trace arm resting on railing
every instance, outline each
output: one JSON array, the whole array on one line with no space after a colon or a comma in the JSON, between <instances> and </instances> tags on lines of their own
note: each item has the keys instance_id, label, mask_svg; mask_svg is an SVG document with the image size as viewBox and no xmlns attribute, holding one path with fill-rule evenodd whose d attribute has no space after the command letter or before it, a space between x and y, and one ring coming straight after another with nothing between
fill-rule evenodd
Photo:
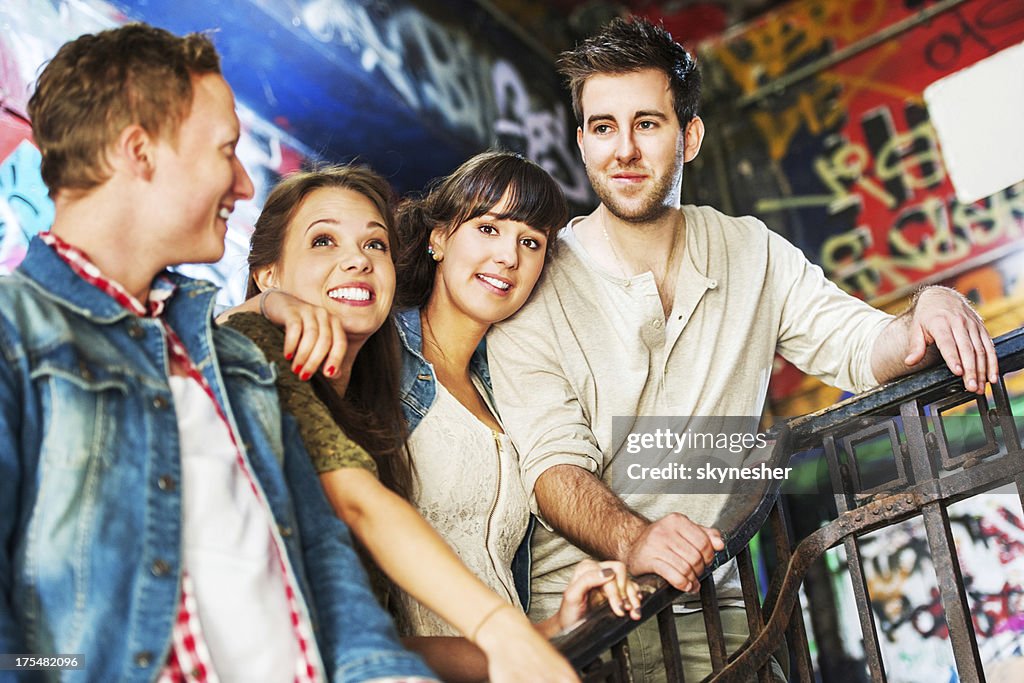
<instances>
[{"instance_id":1,"label":"arm resting on railing","mask_svg":"<svg viewBox=\"0 0 1024 683\"><path fill-rule=\"evenodd\" d=\"M651 522L632 510L596 476L582 468L572 465L557 465L545 471L538 479L535 488L538 507L544 519L571 542L594 556L624 561L632 575L656 573L680 590L687 591L696 588L701 574L716 552L724 547L720 534L715 530L696 524L684 515L676 513Z\"/></svg>"}]
</instances>

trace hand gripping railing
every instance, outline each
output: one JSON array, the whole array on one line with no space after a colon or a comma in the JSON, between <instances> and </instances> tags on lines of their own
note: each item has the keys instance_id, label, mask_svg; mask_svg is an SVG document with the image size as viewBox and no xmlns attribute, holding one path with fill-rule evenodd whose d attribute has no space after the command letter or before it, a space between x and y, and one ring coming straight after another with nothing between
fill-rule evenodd
<instances>
[{"instance_id":1,"label":"hand gripping railing","mask_svg":"<svg viewBox=\"0 0 1024 683\"><path fill-rule=\"evenodd\" d=\"M817 448L826 460L838 516L792 547L784 505L779 504L779 481L767 481L760 490L736 497L717 524L727 544L702 575L701 597L713 674L705 681L770 681L769 658L785 644L793 663L790 680L815 681L800 611L799 589L810 567L830 548L844 544L864 639L866 671L873 682L887 681L857 540L860 535L920 515L924 523L960 680L969 683L985 679L946 508L953 503L1012 482L1020 499L1024 502L1024 453L1021 449L1021 417L1014 414L1005 379L1024 368L1024 327L995 340L1001 377L991 388L991 400L964 392L961 380L943 367L932 368L850 399L825 410L785 422L769 431L771 442L769 466L786 466L793 454ZM594 609L584 621L554 641L588 681L632 681L625 638L640 622L617 617L605 605ZM738 651L727 658L711 572L734 558L738 565L751 636ZM639 579L646 595L642 607L643 619L658 618L666 677L670 681L684 681L671 605L681 594L659 577L650 574ZM954 457L942 425L944 411L974 402L986 441L981 447ZM894 480L870 488L861 480L856 443L878 436L889 437L898 475ZM771 579L763 606L758 596L748 544L767 521L772 532L778 568Z\"/></svg>"}]
</instances>

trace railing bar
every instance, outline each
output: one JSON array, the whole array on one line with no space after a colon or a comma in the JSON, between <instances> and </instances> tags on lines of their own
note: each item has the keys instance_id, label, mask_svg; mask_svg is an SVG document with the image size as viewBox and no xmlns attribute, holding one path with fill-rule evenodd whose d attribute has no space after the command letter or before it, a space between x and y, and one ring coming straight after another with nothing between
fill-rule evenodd
<instances>
[{"instance_id":1,"label":"railing bar","mask_svg":"<svg viewBox=\"0 0 1024 683\"><path fill-rule=\"evenodd\" d=\"M848 491L845 480L842 476L840 463L833 435L829 435L822 439L831 483L835 497L836 505L839 515L852 508L853 502L851 498L852 491Z\"/></svg>"},{"instance_id":2,"label":"railing bar","mask_svg":"<svg viewBox=\"0 0 1024 683\"><path fill-rule=\"evenodd\" d=\"M1018 461L1024 457L1022 452L1021 439L1017 429L1016 420L1005 384L1005 378L1001 373L997 384L991 386L1004 444L1007 450L1007 456L1013 460ZM1024 474L1015 477L1015 483L1019 500L1024 509Z\"/></svg>"},{"instance_id":3,"label":"railing bar","mask_svg":"<svg viewBox=\"0 0 1024 683\"><path fill-rule=\"evenodd\" d=\"M613 660L617 666L617 670L614 670L616 682L633 683L631 663L631 658L627 640L624 639L611 647ZM671 611L670 607L667 611Z\"/></svg>"},{"instance_id":4,"label":"railing bar","mask_svg":"<svg viewBox=\"0 0 1024 683\"><path fill-rule=\"evenodd\" d=\"M871 606L867 583L863 571L862 561L857 538L849 535L844 541L844 546L846 551L848 569L852 584L863 637L863 643L871 680L875 683L886 683L887 677L884 668L874 613Z\"/></svg>"},{"instance_id":5,"label":"railing bar","mask_svg":"<svg viewBox=\"0 0 1024 683\"><path fill-rule=\"evenodd\" d=\"M948 514L942 501L923 505L923 516L929 547L942 601L959 679L963 683L978 683L985 680L982 661L978 649L976 636L970 616L970 608L964 588L964 581L955 550Z\"/></svg>"},{"instance_id":6,"label":"railing bar","mask_svg":"<svg viewBox=\"0 0 1024 683\"><path fill-rule=\"evenodd\" d=\"M738 568L743 595L748 628L750 636L749 644L763 630L764 624L756 578L753 568L750 549L748 544L735 558ZM758 683L772 683L770 661L758 670Z\"/></svg>"},{"instance_id":7,"label":"railing bar","mask_svg":"<svg viewBox=\"0 0 1024 683\"><path fill-rule=\"evenodd\" d=\"M726 647L717 598L717 593L713 575L709 575L701 582L700 596L713 673L717 673L725 667L726 657Z\"/></svg>"},{"instance_id":8,"label":"railing bar","mask_svg":"<svg viewBox=\"0 0 1024 683\"><path fill-rule=\"evenodd\" d=\"M999 416L1003 439L1008 450L1021 451L1021 439L1017 429L1016 423L1005 382L1005 377L1000 374L997 384L992 385L993 396Z\"/></svg>"},{"instance_id":9,"label":"railing bar","mask_svg":"<svg viewBox=\"0 0 1024 683\"><path fill-rule=\"evenodd\" d=\"M963 578L956 554L947 512L943 500L924 504L922 508L922 515L934 569L945 614L959 680L965 683L976 683L984 680L983 668L972 623L970 619L970 608L964 588ZM908 450L916 481L921 482L938 479L938 473L926 442L920 407L915 399L901 404L900 411L903 421Z\"/></svg>"},{"instance_id":10,"label":"railing bar","mask_svg":"<svg viewBox=\"0 0 1024 683\"><path fill-rule=\"evenodd\" d=\"M793 609L786 632L788 640L790 652L793 656L801 683L814 683L813 665L812 665L802 611L802 606L799 593L797 593Z\"/></svg>"},{"instance_id":11,"label":"railing bar","mask_svg":"<svg viewBox=\"0 0 1024 683\"><path fill-rule=\"evenodd\" d=\"M657 615L663 658L666 674L666 680L670 682L678 681L684 683L683 667L681 658L678 635L676 627L673 606L670 604Z\"/></svg>"},{"instance_id":12,"label":"railing bar","mask_svg":"<svg viewBox=\"0 0 1024 683\"><path fill-rule=\"evenodd\" d=\"M776 565L782 572L789 565L792 555L792 539L790 533L790 527L784 498L779 498L770 518L776 550ZM786 627L786 632L789 639L788 646L791 654L795 651L798 671L802 672L801 665L805 665L810 670L810 659L806 634L803 625L799 596L797 596L794 609L789 616L789 622ZM813 673L811 679L801 678L802 681L813 681ZM795 621L800 623L797 627L793 626Z\"/></svg>"},{"instance_id":13,"label":"railing bar","mask_svg":"<svg viewBox=\"0 0 1024 683\"><path fill-rule=\"evenodd\" d=\"M748 628L751 635L755 636L764 628L764 623L760 603L760 597L753 567L750 549L748 544L735 558L738 568L743 595Z\"/></svg>"},{"instance_id":14,"label":"railing bar","mask_svg":"<svg viewBox=\"0 0 1024 683\"><path fill-rule=\"evenodd\" d=\"M769 519L770 519L774 543L776 551L776 561L778 567L787 566L792 555L791 544L787 511L784 508L784 499L780 498L774 507Z\"/></svg>"}]
</instances>

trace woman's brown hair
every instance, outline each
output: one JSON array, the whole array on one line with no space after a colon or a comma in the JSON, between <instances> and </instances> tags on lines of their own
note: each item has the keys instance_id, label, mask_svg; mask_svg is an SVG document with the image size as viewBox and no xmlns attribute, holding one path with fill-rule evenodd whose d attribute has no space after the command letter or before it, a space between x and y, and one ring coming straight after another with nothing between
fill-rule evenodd
<instances>
[{"instance_id":1,"label":"woman's brown hair","mask_svg":"<svg viewBox=\"0 0 1024 683\"><path fill-rule=\"evenodd\" d=\"M410 496L412 483L412 466L406 446L406 429L400 405L400 364L399 341L395 324L389 315L379 330L368 339L360 351L344 396L339 396L326 379L317 374L310 380L318 397L322 400L345 433L369 452L376 462L382 483L406 499ZM261 292L254 275L259 268L278 263L289 224L305 198L319 188L348 189L367 197L381 215L389 232L394 230L394 197L390 184L375 172L362 166L330 166L288 175L270 192L250 240L247 298Z\"/></svg>"},{"instance_id":2,"label":"woman's brown hair","mask_svg":"<svg viewBox=\"0 0 1024 683\"><path fill-rule=\"evenodd\" d=\"M555 180L539 165L515 153L504 151L488 151L470 158L450 175L436 181L423 198L407 200L400 206L397 219L398 247L395 260L398 277L396 303L399 308L419 308L426 304L432 292L437 264L427 251L431 232L442 227L449 235L462 224L489 212L507 196L506 208L496 219L518 221L548 233L547 255L552 253L555 234L568 220L568 210L564 194Z\"/></svg>"}]
</instances>

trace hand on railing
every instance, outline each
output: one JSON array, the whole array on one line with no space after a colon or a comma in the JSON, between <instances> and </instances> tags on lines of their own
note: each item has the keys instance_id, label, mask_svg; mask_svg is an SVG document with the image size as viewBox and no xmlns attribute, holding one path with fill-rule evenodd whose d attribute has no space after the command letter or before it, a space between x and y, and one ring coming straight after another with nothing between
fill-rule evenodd
<instances>
[{"instance_id":1,"label":"hand on railing","mask_svg":"<svg viewBox=\"0 0 1024 683\"><path fill-rule=\"evenodd\" d=\"M598 562L591 560L583 560L577 565L568 585L563 593L561 605L555 617L558 631L563 631L583 619L591 606L606 602L616 616L623 617L628 613L633 620L641 619L640 603L642 598L638 585L628 576L625 565L621 562L613 561Z\"/></svg>"},{"instance_id":2,"label":"hand on railing","mask_svg":"<svg viewBox=\"0 0 1024 683\"><path fill-rule=\"evenodd\" d=\"M718 530L697 524L683 514L673 513L650 524L631 546L628 555L627 568L631 574L637 576L650 573L658 574L676 588L684 592L691 592L697 589L700 577L706 565L711 563L716 552L724 548L725 544Z\"/></svg>"}]
</instances>

